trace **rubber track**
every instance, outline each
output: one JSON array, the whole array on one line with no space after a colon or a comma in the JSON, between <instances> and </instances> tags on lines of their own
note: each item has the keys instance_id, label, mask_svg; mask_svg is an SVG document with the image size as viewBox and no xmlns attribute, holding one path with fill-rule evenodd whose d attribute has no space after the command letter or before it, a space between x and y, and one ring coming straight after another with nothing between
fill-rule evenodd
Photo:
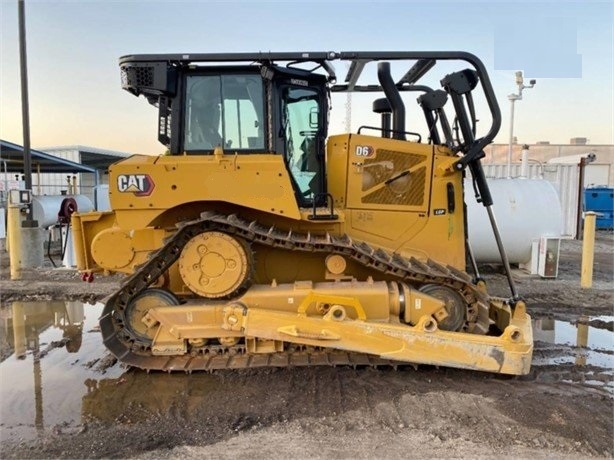
<instances>
[{"instance_id":1,"label":"rubber track","mask_svg":"<svg viewBox=\"0 0 614 460\"><path fill-rule=\"evenodd\" d=\"M108 299L100 319L100 325L104 344L119 360L128 365L149 370L182 371L245 368L269 366L278 367L312 365L398 365L403 363L383 359L370 355L307 347L297 351L258 355L247 355L242 344L234 347L206 346L182 356L155 356L151 354L151 344L132 334L125 324L124 312L130 301L154 282L178 259L184 246L191 238L205 231L218 231L234 235L252 243L295 251L339 254L384 274L393 276L412 285L438 284L449 287L460 293L467 304L467 322L465 328L467 332L486 333L489 323L488 297L473 284L470 276L459 270L430 260L424 263L414 258L409 259L374 248L363 242L354 242L348 235L338 236L324 234L296 233L262 225L254 221L248 221L237 216L206 212L198 219L178 225L178 230L132 275L125 280L119 291Z\"/></svg>"}]
</instances>

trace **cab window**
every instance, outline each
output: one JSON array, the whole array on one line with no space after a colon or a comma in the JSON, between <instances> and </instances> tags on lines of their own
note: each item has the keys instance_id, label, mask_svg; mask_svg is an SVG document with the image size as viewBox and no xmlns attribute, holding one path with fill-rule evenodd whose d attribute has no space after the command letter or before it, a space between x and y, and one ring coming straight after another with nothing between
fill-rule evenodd
<instances>
[{"instance_id":1,"label":"cab window","mask_svg":"<svg viewBox=\"0 0 614 460\"><path fill-rule=\"evenodd\" d=\"M188 76L186 80L186 90L184 146L186 151L196 151L211 150L218 146L228 150L264 150L264 104L262 82L260 75L200 75L196 76Z\"/></svg>"}]
</instances>

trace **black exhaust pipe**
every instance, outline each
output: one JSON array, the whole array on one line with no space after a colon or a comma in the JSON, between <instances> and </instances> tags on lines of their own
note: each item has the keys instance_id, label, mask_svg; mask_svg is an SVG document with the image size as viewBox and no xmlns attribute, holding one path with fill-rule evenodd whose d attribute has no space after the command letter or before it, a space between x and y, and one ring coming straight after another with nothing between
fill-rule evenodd
<instances>
[{"instance_id":1,"label":"black exhaust pipe","mask_svg":"<svg viewBox=\"0 0 614 460\"><path fill-rule=\"evenodd\" d=\"M405 107L399 92L391 76L390 67L390 62L380 62L378 65L378 79L387 98L390 103L393 116L393 130L392 137L396 139L407 140L404 133L405 129Z\"/></svg>"}]
</instances>

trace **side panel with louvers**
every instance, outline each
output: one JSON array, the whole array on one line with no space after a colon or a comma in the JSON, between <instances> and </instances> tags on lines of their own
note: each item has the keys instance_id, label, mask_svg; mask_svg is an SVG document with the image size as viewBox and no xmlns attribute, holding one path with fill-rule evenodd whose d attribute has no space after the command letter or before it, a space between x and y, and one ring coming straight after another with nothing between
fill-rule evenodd
<instances>
[{"instance_id":1,"label":"side panel with louvers","mask_svg":"<svg viewBox=\"0 0 614 460\"><path fill-rule=\"evenodd\" d=\"M396 210L426 212L428 208L432 163L431 146L365 136L352 135L350 144L348 172L348 191L347 196L348 208L361 209Z\"/></svg>"}]
</instances>

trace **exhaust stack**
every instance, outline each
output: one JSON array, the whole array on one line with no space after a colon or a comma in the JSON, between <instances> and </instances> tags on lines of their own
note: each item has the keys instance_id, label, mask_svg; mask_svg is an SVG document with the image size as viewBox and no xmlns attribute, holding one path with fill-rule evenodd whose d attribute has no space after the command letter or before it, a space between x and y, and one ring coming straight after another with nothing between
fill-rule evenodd
<instances>
[{"instance_id":1,"label":"exhaust stack","mask_svg":"<svg viewBox=\"0 0 614 460\"><path fill-rule=\"evenodd\" d=\"M392 138L403 140L407 140L404 133L405 129L405 107L399 92L391 76L389 62L380 62L378 65L378 79L390 104L392 110L393 120L393 127Z\"/></svg>"}]
</instances>

